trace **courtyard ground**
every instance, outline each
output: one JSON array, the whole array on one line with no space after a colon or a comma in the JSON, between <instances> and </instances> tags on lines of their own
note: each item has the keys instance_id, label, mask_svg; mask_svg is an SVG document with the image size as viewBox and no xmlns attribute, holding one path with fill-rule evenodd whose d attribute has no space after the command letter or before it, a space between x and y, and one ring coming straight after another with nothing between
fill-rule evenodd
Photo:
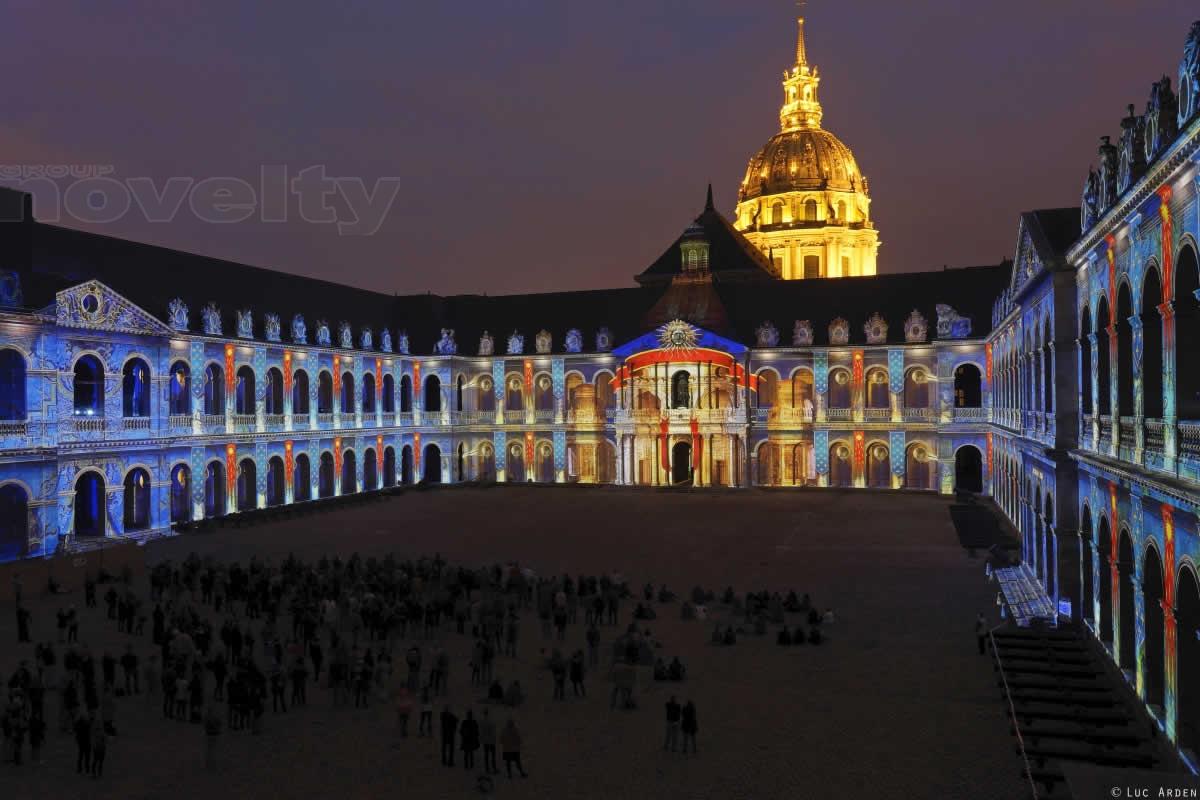
<instances>
[{"instance_id":1,"label":"courtyard ground","mask_svg":"<svg viewBox=\"0 0 1200 800\"><path fill-rule=\"evenodd\" d=\"M147 545L147 560L180 559L192 551L222 559L390 552L412 557L439 552L450 562L474 565L517 559L542 574L622 572L635 588L650 580L686 596L692 587L808 591L817 605L833 607L837 619L824 646L779 648L773 637L742 636L733 648L709 645L712 623L680 621L678 602L658 607L659 619L648 624L666 656L678 655L689 669L687 682L667 685L639 679L639 710L609 711L607 669L589 673L587 699L552 702L550 674L540 668L541 628L528 613L522 619L519 661L497 657L496 674L504 683L520 678L529 699L515 716L524 736L523 757L529 780L497 778L496 798L1018 798L1026 794L990 664L976 653L972 624L979 610L993 619L995 590L985 580L983 558L973 558L959 545L944 497L855 491L663 491L616 488L497 487L411 491L376 503L245 528L182 536ZM448 798L480 796L473 775L439 766L438 739L397 739L392 710L378 701L366 712L334 707L324 687L311 691L308 708L267 716L263 735L223 734L218 774L205 773L200 726L169 722L141 698L118 700L117 737L110 742L105 776L98 782L74 775L74 742L54 726L59 701L48 699L51 730L42 767L0 765L0 796L16 799L71 798ZM699 756L662 753L663 704L671 693L697 703ZM469 685L469 639L447 631L441 639L452 654L449 699L459 717L483 692ZM98 610L84 610L80 640L123 649L125 640ZM15 646L13 615L8 608L0 621L0 667L6 677L32 645ZM61 598L34 599L34 639L52 639L53 612ZM568 631L569 648L583 647L583 615ZM603 666L616 627L605 627ZM625 600L621 612L627 623L633 604ZM151 649L148 635L139 644L143 655Z\"/></svg>"}]
</instances>

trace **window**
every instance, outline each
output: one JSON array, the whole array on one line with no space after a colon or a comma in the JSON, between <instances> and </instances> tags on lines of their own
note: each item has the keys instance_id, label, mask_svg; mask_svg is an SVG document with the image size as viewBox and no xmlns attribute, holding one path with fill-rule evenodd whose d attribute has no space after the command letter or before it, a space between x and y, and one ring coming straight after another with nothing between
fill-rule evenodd
<instances>
[{"instance_id":1,"label":"window","mask_svg":"<svg viewBox=\"0 0 1200 800\"><path fill-rule=\"evenodd\" d=\"M803 257L803 268L804 278L817 278L821 277L820 272L820 256L816 255L807 255Z\"/></svg>"},{"instance_id":2,"label":"window","mask_svg":"<svg viewBox=\"0 0 1200 800\"><path fill-rule=\"evenodd\" d=\"M79 415L103 415L104 389L104 376L102 367L98 359L92 355L85 355L76 362L74 369L74 414Z\"/></svg>"},{"instance_id":3,"label":"window","mask_svg":"<svg viewBox=\"0 0 1200 800\"><path fill-rule=\"evenodd\" d=\"M223 371L221 367L216 364L209 364L205 371L204 396L204 413L208 415L223 415L225 411L225 391Z\"/></svg>"},{"instance_id":4,"label":"window","mask_svg":"<svg viewBox=\"0 0 1200 800\"><path fill-rule=\"evenodd\" d=\"M298 370L294 373L292 390L293 396L292 411L293 415L308 415L310 412L309 393L309 379L306 371L302 370Z\"/></svg>"},{"instance_id":5,"label":"window","mask_svg":"<svg viewBox=\"0 0 1200 800\"><path fill-rule=\"evenodd\" d=\"M784 210L783 204L780 202L776 202L771 207L770 224L782 224L784 220L783 218Z\"/></svg>"},{"instance_id":6,"label":"window","mask_svg":"<svg viewBox=\"0 0 1200 800\"><path fill-rule=\"evenodd\" d=\"M148 368L144 361L139 358L129 359L123 369L122 395L123 417L148 417L150 413L150 392Z\"/></svg>"},{"instance_id":7,"label":"window","mask_svg":"<svg viewBox=\"0 0 1200 800\"><path fill-rule=\"evenodd\" d=\"M318 406L317 410L319 414L329 414L333 412L333 398L332 377L330 373L326 371L321 371L319 375L317 401Z\"/></svg>"},{"instance_id":8,"label":"window","mask_svg":"<svg viewBox=\"0 0 1200 800\"><path fill-rule=\"evenodd\" d=\"M691 404L690 391L690 376L688 372L684 371L678 371L672 376L671 393L671 407L676 408L689 408Z\"/></svg>"},{"instance_id":9,"label":"window","mask_svg":"<svg viewBox=\"0 0 1200 800\"><path fill-rule=\"evenodd\" d=\"M12 349L0 350L0 420L22 420L26 418L26 369L25 360L21 353Z\"/></svg>"},{"instance_id":10,"label":"window","mask_svg":"<svg viewBox=\"0 0 1200 800\"><path fill-rule=\"evenodd\" d=\"M382 403L384 413L395 413L394 378L390 373L384 376L383 382Z\"/></svg>"},{"instance_id":11,"label":"window","mask_svg":"<svg viewBox=\"0 0 1200 800\"><path fill-rule=\"evenodd\" d=\"M362 409L364 414L374 414L376 409L376 385L374 375L368 372L364 376L362 386Z\"/></svg>"},{"instance_id":12,"label":"window","mask_svg":"<svg viewBox=\"0 0 1200 800\"><path fill-rule=\"evenodd\" d=\"M348 371L343 373L342 377L341 394L341 413L346 414L353 414L355 411L355 399L354 376Z\"/></svg>"},{"instance_id":13,"label":"window","mask_svg":"<svg viewBox=\"0 0 1200 800\"><path fill-rule=\"evenodd\" d=\"M237 370L236 375L235 402L235 413L242 415L252 415L256 413L255 400L255 376L253 370L248 366L244 365Z\"/></svg>"},{"instance_id":14,"label":"window","mask_svg":"<svg viewBox=\"0 0 1200 800\"><path fill-rule=\"evenodd\" d=\"M804 202L804 218L806 222L818 222L818 209L816 201L814 199L810 199Z\"/></svg>"},{"instance_id":15,"label":"window","mask_svg":"<svg viewBox=\"0 0 1200 800\"><path fill-rule=\"evenodd\" d=\"M180 361L173 364L170 371L169 396L169 415L186 415L191 413L190 367L184 362Z\"/></svg>"},{"instance_id":16,"label":"window","mask_svg":"<svg viewBox=\"0 0 1200 800\"><path fill-rule=\"evenodd\" d=\"M283 377L281 371L275 368L270 368L267 373L267 383L264 401L265 405L264 413L270 415L280 415L284 414L283 401Z\"/></svg>"}]
</instances>

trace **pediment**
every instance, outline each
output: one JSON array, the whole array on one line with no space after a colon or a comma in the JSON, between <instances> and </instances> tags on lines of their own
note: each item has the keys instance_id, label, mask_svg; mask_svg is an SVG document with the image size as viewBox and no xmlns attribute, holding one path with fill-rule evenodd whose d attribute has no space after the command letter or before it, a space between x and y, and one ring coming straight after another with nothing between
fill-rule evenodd
<instances>
[{"instance_id":1,"label":"pediment","mask_svg":"<svg viewBox=\"0 0 1200 800\"><path fill-rule=\"evenodd\" d=\"M55 315L57 324L66 327L138 334L164 335L172 333L170 328L161 321L98 280L90 280L85 283L57 292Z\"/></svg>"}]
</instances>

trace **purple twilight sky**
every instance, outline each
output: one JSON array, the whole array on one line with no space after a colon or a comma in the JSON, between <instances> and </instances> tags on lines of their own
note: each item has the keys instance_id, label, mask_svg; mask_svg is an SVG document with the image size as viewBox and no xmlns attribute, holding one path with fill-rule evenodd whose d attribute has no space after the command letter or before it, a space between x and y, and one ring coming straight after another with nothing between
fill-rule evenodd
<instances>
[{"instance_id":1,"label":"purple twilight sky","mask_svg":"<svg viewBox=\"0 0 1200 800\"><path fill-rule=\"evenodd\" d=\"M287 222L204 223L184 205L169 224L151 222L137 209L108 224L63 224L388 292L497 293L622 286L665 249L702 207L707 181L727 217L748 159L778 128L779 78L793 58L796 8L786 0L506 0L415 3L210 0L191 4L6 1L6 44L0 51L6 101L0 119L0 165L111 164L114 179L150 178L160 190L168 178L239 177L258 185L261 165L324 166L329 175L401 181L391 212L373 236L341 236L334 225L300 221L294 203ZM821 69L825 125L852 148L871 185L874 217L881 236L881 273L994 263L1012 251L1018 211L1075 204L1100 134L1116 135L1128 102L1143 110L1152 80L1176 70L1196 6L1176 0L1020 0L986 3L956 0L811 0L806 11L809 59Z\"/></svg>"}]
</instances>

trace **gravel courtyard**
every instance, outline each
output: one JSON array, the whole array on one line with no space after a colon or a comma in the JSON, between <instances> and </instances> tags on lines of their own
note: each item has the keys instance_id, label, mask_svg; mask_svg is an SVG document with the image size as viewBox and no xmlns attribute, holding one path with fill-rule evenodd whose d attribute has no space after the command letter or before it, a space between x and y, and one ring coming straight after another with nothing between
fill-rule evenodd
<instances>
[{"instance_id":1,"label":"gravel courtyard","mask_svg":"<svg viewBox=\"0 0 1200 800\"><path fill-rule=\"evenodd\" d=\"M645 624L663 645L662 655L679 655L690 673L683 684L654 683L639 674L639 710L609 711L608 646L620 629L603 626L602 668L587 674L588 697L552 702L550 674L541 668L538 650L553 647L530 612L522 617L519 661L498 656L495 671L503 683L519 678L529 699L514 715L524 735L523 759L529 780L497 778L496 798L1020 798L1024 790L990 663L976 654L972 628L977 611L995 611L981 559L972 559L957 541L945 498L892 493L801 491L679 492L616 488L496 487L416 491L335 512L160 541L146 547L147 560L180 559L192 551L220 559L396 552L402 559L439 552L451 563L471 566L516 559L541 574L622 572L637 590L645 582L664 583L684 598L692 587L807 591L821 608L832 606L837 618L823 646L778 648L774 636L743 636L733 648L709 645L712 622L681 622L678 602L657 606L659 619ZM56 730L58 699L46 700L50 729L43 766L0 766L0 795L16 800L50 798L434 798L481 797L473 774L440 766L438 739L397 738L391 705L377 699L368 711L333 707L327 689L310 689L308 707L266 716L263 735L222 734L219 773L204 772L201 727L166 720L141 697L120 699L104 777L97 781L74 775L74 741ZM699 716L698 756L662 753L663 704L671 693L695 701ZM451 625L440 638L451 654L448 700L459 716L484 693L469 684L469 637L453 634ZM98 655L105 645L123 649L126 638L78 597L71 597L82 613L81 637ZM17 645L11 608L0 619L0 666L6 679L20 658L32 658L32 645ZM34 599L34 641L53 639L53 614L61 598ZM584 646L582 614L568 630L567 653ZM634 605L627 600L621 606L622 631ZM397 679L403 670L403 643L395 654ZM137 645L144 656L152 647L148 633Z\"/></svg>"}]
</instances>

